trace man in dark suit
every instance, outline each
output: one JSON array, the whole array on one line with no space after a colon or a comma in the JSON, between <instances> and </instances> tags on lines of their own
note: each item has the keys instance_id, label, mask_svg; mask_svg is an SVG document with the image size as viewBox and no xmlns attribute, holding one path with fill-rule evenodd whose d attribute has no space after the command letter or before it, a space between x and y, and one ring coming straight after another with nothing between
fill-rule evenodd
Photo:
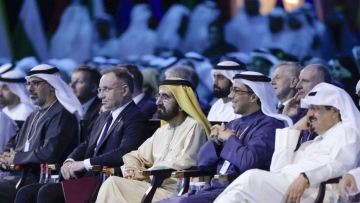
<instances>
[{"instance_id":1,"label":"man in dark suit","mask_svg":"<svg viewBox=\"0 0 360 203\"><path fill-rule=\"evenodd\" d=\"M127 68L127 69L131 74L134 80L134 86L133 99L137 106L141 108L148 116L149 119L153 117L154 114L157 110L157 106L154 100L152 100L148 97L146 96L144 92L142 92L143 82L143 78L142 74L138 68L137 66L128 64L124 64L126 65L120 65L122 66Z\"/></svg>"},{"instance_id":2,"label":"man in dark suit","mask_svg":"<svg viewBox=\"0 0 360 203\"><path fill-rule=\"evenodd\" d=\"M102 71L103 75L100 81L99 95L105 109L110 110L102 113L96 121L90 136L69 155L61 169L62 176L66 179L88 176L92 173L86 170L92 165L99 165L112 167L123 165L122 156L129 152L138 148L149 136L148 130L149 128L148 119L141 109L135 105L132 99L132 94L134 87L133 79L128 71L122 67L112 67ZM18 192L15 202L65 202L64 196L61 183L53 183L44 185L39 184L35 184L25 187Z\"/></svg>"},{"instance_id":3,"label":"man in dark suit","mask_svg":"<svg viewBox=\"0 0 360 203\"><path fill-rule=\"evenodd\" d=\"M37 107L27 118L22 127L16 135L9 140L4 151L0 156L0 164L2 168L8 167L9 165L16 164L22 165L25 168L30 168L26 172L26 177L22 181L25 185L35 183L39 181L39 163L60 163L64 161L69 153L77 146L78 140L78 122L83 114L81 105L75 95L65 82L60 77L58 69L45 64L41 64L33 68L27 73L26 80L26 86L30 94L30 102ZM16 192L16 186L21 177L17 171L12 171L9 176L0 179L0 203L12 202Z\"/></svg>"},{"instance_id":4,"label":"man in dark suit","mask_svg":"<svg viewBox=\"0 0 360 203\"><path fill-rule=\"evenodd\" d=\"M97 69L87 65L80 65L74 69L69 85L79 100L83 108L85 114L82 120L82 125L80 139L80 143L86 140L86 137L90 135L95 122L99 115L100 109L102 105L101 99L98 98L97 93L97 89L98 89L101 76L100 72Z\"/></svg>"}]
</instances>

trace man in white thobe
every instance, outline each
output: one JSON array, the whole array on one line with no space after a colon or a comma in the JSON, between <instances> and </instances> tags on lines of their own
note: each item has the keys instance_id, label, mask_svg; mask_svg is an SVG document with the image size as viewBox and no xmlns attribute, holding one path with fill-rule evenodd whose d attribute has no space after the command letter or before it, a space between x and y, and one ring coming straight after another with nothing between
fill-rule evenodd
<instances>
[{"instance_id":1,"label":"man in white thobe","mask_svg":"<svg viewBox=\"0 0 360 203\"><path fill-rule=\"evenodd\" d=\"M235 62L231 61L224 61L219 63L211 70L211 74L213 81L213 93L214 97L219 98L212 106L207 117L209 121L224 121L228 122L237 118L241 117L241 115L234 113L234 109L233 109L231 100L228 96L230 93L230 88L233 85L231 81L234 76L246 70L246 64L239 64Z\"/></svg>"},{"instance_id":2,"label":"man in white thobe","mask_svg":"<svg viewBox=\"0 0 360 203\"><path fill-rule=\"evenodd\" d=\"M156 97L156 103L158 107L157 114L158 118L168 123L160 128L147 140L139 147L137 151L133 151L123 156L124 165L125 171L122 172L125 178L115 177L110 177L101 187L96 202L140 202L142 197L150 186L148 182L142 180L149 180L149 177L139 175L138 171L147 168L152 169L159 169L172 168L178 170L186 169L196 165L196 157L200 148L206 141L206 137L210 132L210 124L202 112L192 89L192 84L188 81L181 79L172 78L164 80L160 83L159 92ZM176 183L173 179L166 179L162 188L158 188L152 200L156 201L173 196Z\"/></svg>"},{"instance_id":3,"label":"man in white thobe","mask_svg":"<svg viewBox=\"0 0 360 203\"><path fill-rule=\"evenodd\" d=\"M276 134L275 149L273 156L270 172L255 169L245 172L230 185L226 189L214 202L314 202L315 198L318 193L318 186L321 182L344 175L348 171L355 166L356 160L356 155L359 150L359 142L360 128L356 123L360 115L350 96L343 90L332 85L324 83L320 83L314 87L306 97L302 101L302 106L308 106L309 110L306 116L301 119L292 127L277 130ZM310 125L319 135L315 140L303 143L298 150L294 152L298 139L301 130L305 129ZM327 190L325 197L324 202L336 202L337 198L337 192Z\"/></svg>"},{"instance_id":4,"label":"man in white thobe","mask_svg":"<svg viewBox=\"0 0 360 203\"><path fill-rule=\"evenodd\" d=\"M4 105L3 112L7 115L14 120L21 121L25 121L28 116L32 113L34 109L32 104L30 102L29 97L29 93L25 86L25 73L19 70L15 69L2 74L1 73L0 80L0 104Z\"/></svg>"}]
</instances>

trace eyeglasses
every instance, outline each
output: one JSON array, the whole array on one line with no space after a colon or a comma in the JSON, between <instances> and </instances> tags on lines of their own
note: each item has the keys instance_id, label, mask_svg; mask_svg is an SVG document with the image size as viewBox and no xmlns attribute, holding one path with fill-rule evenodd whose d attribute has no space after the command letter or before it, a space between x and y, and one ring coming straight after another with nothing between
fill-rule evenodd
<instances>
[{"instance_id":1,"label":"eyeglasses","mask_svg":"<svg viewBox=\"0 0 360 203\"><path fill-rule=\"evenodd\" d=\"M155 97L156 101L157 100L160 98L164 101L168 101L172 98L171 97L165 94L161 94L160 96L160 94L156 94Z\"/></svg>"},{"instance_id":2,"label":"eyeglasses","mask_svg":"<svg viewBox=\"0 0 360 203\"><path fill-rule=\"evenodd\" d=\"M98 93L105 92L103 93L108 93L114 89L123 87L125 85L111 88L110 87L100 88L97 89Z\"/></svg>"},{"instance_id":3,"label":"eyeglasses","mask_svg":"<svg viewBox=\"0 0 360 203\"><path fill-rule=\"evenodd\" d=\"M240 95L242 93L255 93L251 91L245 91L232 87L230 87L230 93L233 92L237 95Z\"/></svg>"},{"instance_id":4,"label":"eyeglasses","mask_svg":"<svg viewBox=\"0 0 360 203\"><path fill-rule=\"evenodd\" d=\"M29 81L25 83L26 87L30 87L31 84L33 87L38 87L39 84L43 82L47 82L46 81L32 80L34 81Z\"/></svg>"}]
</instances>

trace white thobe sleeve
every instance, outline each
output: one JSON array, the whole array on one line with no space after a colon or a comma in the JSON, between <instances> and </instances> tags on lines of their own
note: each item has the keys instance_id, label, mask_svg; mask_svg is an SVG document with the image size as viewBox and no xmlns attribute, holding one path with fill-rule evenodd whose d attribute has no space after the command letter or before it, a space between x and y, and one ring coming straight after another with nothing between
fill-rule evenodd
<instances>
[{"instance_id":1,"label":"white thobe sleeve","mask_svg":"<svg viewBox=\"0 0 360 203\"><path fill-rule=\"evenodd\" d=\"M338 138L332 147L330 152L328 155L320 154L319 155L324 162L323 163L319 163L318 167L308 170L305 169L304 171L309 179L311 187L312 186L319 184L325 180L342 176L348 171L354 168L356 162L356 158L358 150L358 137L356 131L350 128L348 128L343 131L337 132Z\"/></svg>"},{"instance_id":2,"label":"white thobe sleeve","mask_svg":"<svg viewBox=\"0 0 360 203\"><path fill-rule=\"evenodd\" d=\"M351 170L350 170L348 174L350 174L354 177L356 185L354 193L355 192L356 194L360 192L360 167L359 167Z\"/></svg>"},{"instance_id":3,"label":"white thobe sleeve","mask_svg":"<svg viewBox=\"0 0 360 203\"><path fill-rule=\"evenodd\" d=\"M285 166L293 163L293 159L295 154L295 150L299 137L301 131L288 128L283 128L285 129L276 129L275 148L275 150L272 159L270 169L271 172L280 172L283 167Z\"/></svg>"},{"instance_id":4,"label":"white thobe sleeve","mask_svg":"<svg viewBox=\"0 0 360 203\"><path fill-rule=\"evenodd\" d=\"M153 152L153 147L154 137L159 133L160 129L161 128L157 129L155 133L149 138L136 150L124 155L123 157L124 165L127 166L149 167L153 166L154 161Z\"/></svg>"}]
</instances>

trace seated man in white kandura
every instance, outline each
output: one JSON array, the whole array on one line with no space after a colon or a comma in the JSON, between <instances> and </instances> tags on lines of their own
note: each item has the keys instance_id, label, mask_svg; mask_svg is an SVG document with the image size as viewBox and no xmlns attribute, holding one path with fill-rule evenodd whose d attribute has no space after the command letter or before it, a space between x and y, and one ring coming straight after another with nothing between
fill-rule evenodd
<instances>
[{"instance_id":1,"label":"seated man in white kandura","mask_svg":"<svg viewBox=\"0 0 360 203\"><path fill-rule=\"evenodd\" d=\"M318 186L321 182L344 175L356 165L356 156L359 149L359 142L360 128L357 122L360 114L351 98L345 91L330 84L320 83L314 87L306 97L301 100L303 107L309 106L309 110L306 116L301 119L292 127L277 130L276 135L275 148L270 169L270 172L258 170L258 169L249 170L236 179L215 201L216 203L231 202L314 202L318 192ZM303 143L298 150L294 152L300 132L309 127L311 128L320 135L313 140ZM337 190L333 188L332 190L327 189L324 202L337 202L338 197Z\"/></svg>"}]
</instances>

